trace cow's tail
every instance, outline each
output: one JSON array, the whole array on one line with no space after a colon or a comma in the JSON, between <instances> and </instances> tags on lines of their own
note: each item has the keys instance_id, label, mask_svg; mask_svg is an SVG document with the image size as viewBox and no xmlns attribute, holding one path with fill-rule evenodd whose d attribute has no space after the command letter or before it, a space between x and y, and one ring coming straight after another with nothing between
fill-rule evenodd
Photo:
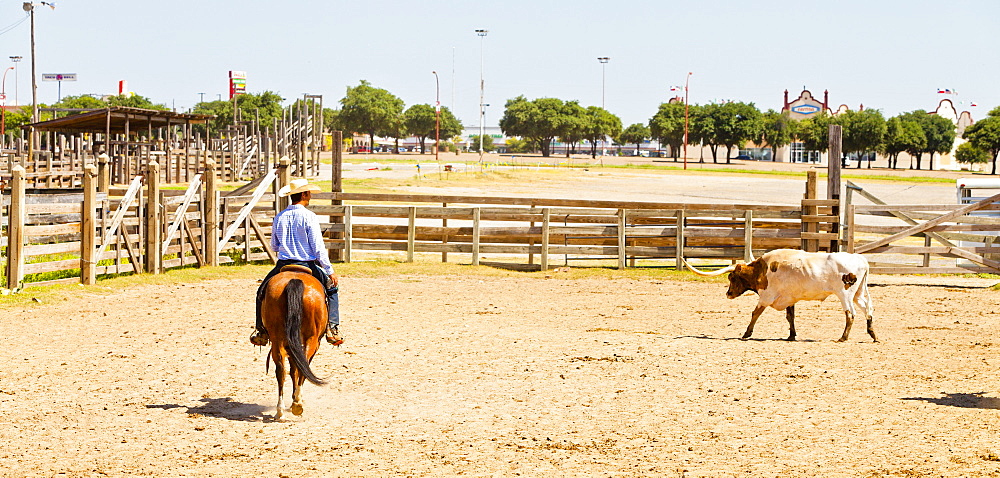
<instances>
[{"instance_id":1,"label":"cow's tail","mask_svg":"<svg viewBox=\"0 0 1000 478\"><path fill-rule=\"evenodd\" d=\"M324 385L326 382L315 375L311 370L305 351L301 330L301 326L303 314L303 306L304 284L301 279L290 279L286 285L284 290L286 302L285 333L286 337L286 349L292 366L296 368L303 376L311 382L318 385Z\"/></svg>"},{"instance_id":2,"label":"cow's tail","mask_svg":"<svg viewBox=\"0 0 1000 478\"><path fill-rule=\"evenodd\" d=\"M858 287L854 295L853 300L855 304L861 305L866 314L869 319L873 318L874 308L869 291L868 282L869 271L870 267L866 260L865 264L865 268L858 281Z\"/></svg>"}]
</instances>

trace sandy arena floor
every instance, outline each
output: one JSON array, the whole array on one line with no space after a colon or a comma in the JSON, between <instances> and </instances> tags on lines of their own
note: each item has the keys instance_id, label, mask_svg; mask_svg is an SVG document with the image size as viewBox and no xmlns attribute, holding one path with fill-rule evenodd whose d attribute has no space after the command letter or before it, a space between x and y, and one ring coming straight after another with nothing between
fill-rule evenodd
<instances>
[{"instance_id":1,"label":"sandy arena floor","mask_svg":"<svg viewBox=\"0 0 1000 478\"><path fill-rule=\"evenodd\" d=\"M797 306L799 342L787 343L784 314L769 309L759 322L753 340L739 341L756 298L724 299L725 284L658 280L564 280L557 271L552 279L424 276L342 279L346 343L341 349L324 346L313 363L319 374L333 379L326 388L306 384L304 416L273 422L276 391L273 375L264 373L265 351L249 345L252 280L219 280L168 286L137 286L111 295L2 311L4 365L0 370L0 476L583 476L754 477L861 476L938 477L1000 476L1000 326L1000 292L988 288L995 280L874 276L872 294L878 307L876 328L883 342L874 345L857 323L847 343L836 343L844 324L835 300Z\"/></svg>"}]
</instances>

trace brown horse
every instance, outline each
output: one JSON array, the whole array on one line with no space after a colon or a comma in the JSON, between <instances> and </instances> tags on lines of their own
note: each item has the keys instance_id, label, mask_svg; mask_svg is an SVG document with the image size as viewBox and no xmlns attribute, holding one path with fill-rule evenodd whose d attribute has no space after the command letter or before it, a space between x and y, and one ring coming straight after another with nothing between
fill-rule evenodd
<instances>
[{"instance_id":1,"label":"brown horse","mask_svg":"<svg viewBox=\"0 0 1000 478\"><path fill-rule=\"evenodd\" d=\"M301 385L307 380L318 385L324 385L326 381L316 376L310 368L310 362L318 350L320 338L325 331L327 320L326 294L323 285L303 266L286 266L268 281L261 307L262 319L271 343L270 359L274 361L278 390L278 400L275 420L281 419L283 412L283 390L286 371L286 358L293 388L291 412L297 416L302 414Z\"/></svg>"}]
</instances>

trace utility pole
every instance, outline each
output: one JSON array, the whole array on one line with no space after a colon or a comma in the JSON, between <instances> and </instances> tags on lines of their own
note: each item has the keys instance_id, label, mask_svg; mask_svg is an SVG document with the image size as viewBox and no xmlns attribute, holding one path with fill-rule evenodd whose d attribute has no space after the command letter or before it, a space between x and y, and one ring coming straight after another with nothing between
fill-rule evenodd
<instances>
[{"instance_id":1,"label":"utility pole","mask_svg":"<svg viewBox=\"0 0 1000 478\"><path fill-rule=\"evenodd\" d=\"M480 144L479 151L480 161L481 163L484 153L484 128L485 114L484 91L484 39L489 30L481 29L474 30L481 39L481 67L480 90L480 134L479 138Z\"/></svg>"}]
</instances>

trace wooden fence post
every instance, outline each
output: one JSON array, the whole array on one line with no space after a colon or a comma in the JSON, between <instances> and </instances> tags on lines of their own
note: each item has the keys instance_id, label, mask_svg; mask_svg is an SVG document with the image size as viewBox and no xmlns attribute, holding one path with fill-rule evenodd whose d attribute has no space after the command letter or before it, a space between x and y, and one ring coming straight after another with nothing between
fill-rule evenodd
<instances>
[{"instance_id":1,"label":"wooden fence post","mask_svg":"<svg viewBox=\"0 0 1000 478\"><path fill-rule=\"evenodd\" d=\"M342 154L342 131L333 131L332 136L332 175L331 192L336 193L343 193L342 176L343 165ZM330 260L336 262L343 261L346 249L330 249ZM343 217L334 216L330 216L329 221L333 224L344 224ZM343 201L339 199L333 199L331 205L336 206L343 205ZM340 233L335 232L330 236L334 239L338 239L346 237Z\"/></svg>"},{"instance_id":2,"label":"wooden fence post","mask_svg":"<svg viewBox=\"0 0 1000 478\"><path fill-rule=\"evenodd\" d=\"M744 261L748 263L752 261L753 255L752 249L753 247L753 214L752 210L746 210L744 217L745 222L744 229Z\"/></svg>"},{"instance_id":3,"label":"wooden fence post","mask_svg":"<svg viewBox=\"0 0 1000 478\"><path fill-rule=\"evenodd\" d=\"M480 263L480 257L479 259L480 251L480 228L481 208L477 207L473 209L473 225L472 248L472 265L477 267Z\"/></svg>"},{"instance_id":4,"label":"wooden fence post","mask_svg":"<svg viewBox=\"0 0 1000 478\"><path fill-rule=\"evenodd\" d=\"M207 264L210 266L219 266L219 260L218 242L219 238L219 202L218 197L216 164L214 160L210 159L206 159L205 164L205 171L204 175L205 183L203 200L205 205L203 235L203 243Z\"/></svg>"},{"instance_id":5,"label":"wooden fence post","mask_svg":"<svg viewBox=\"0 0 1000 478\"><path fill-rule=\"evenodd\" d=\"M550 233L550 218L551 212L550 208L542 208L542 234L541 241L540 264L541 271L547 271L549 267L549 255Z\"/></svg>"},{"instance_id":6,"label":"wooden fence post","mask_svg":"<svg viewBox=\"0 0 1000 478\"><path fill-rule=\"evenodd\" d=\"M856 206L852 204L848 204L846 209L845 218L846 229L845 234L845 243L846 252L853 253L855 248L854 241L855 236L854 232L855 228L855 210Z\"/></svg>"},{"instance_id":7,"label":"wooden fence post","mask_svg":"<svg viewBox=\"0 0 1000 478\"><path fill-rule=\"evenodd\" d=\"M24 258L23 230L26 217L26 191L25 169L20 165L16 165L11 169L12 177L10 185L11 195L11 200L8 219L8 242L7 253L8 257L7 278L7 288L16 289L23 280ZM31 140L29 137L29 145Z\"/></svg>"},{"instance_id":8,"label":"wooden fence post","mask_svg":"<svg viewBox=\"0 0 1000 478\"><path fill-rule=\"evenodd\" d=\"M827 199L833 199L838 200L838 205L833 207L833 214L838 216L838 220L832 225L830 232L839 234L840 212L839 201L841 197L842 135L842 125L829 125L829 151L827 189ZM830 253L839 251L839 244L837 240L831 240L828 247ZM859 156L858 160L860 165L861 158ZM836 157L836 161L832 160Z\"/></svg>"},{"instance_id":9,"label":"wooden fence post","mask_svg":"<svg viewBox=\"0 0 1000 478\"><path fill-rule=\"evenodd\" d=\"M162 258L160 216L160 187L159 166L156 161L150 161L147 166L147 172L146 176L147 184L146 233L146 267L145 272L155 274L160 273Z\"/></svg>"},{"instance_id":10,"label":"wooden fence post","mask_svg":"<svg viewBox=\"0 0 1000 478\"><path fill-rule=\"evenodd\" d=\"M343 258L344 262L351 263L352 241L353 236L352 231L352 206L348 205L344 207L344 226L345 230L344 235L344 253Z\"/></svg>"},{"instance_id":11,"label":"wooden fence post","mask_svg":"<svg viewBox=\"0 0 1000 478\"><path fill-rule=\"evenodd\" d=\"M626 213L625 209L619 209L618 214L618 269L626 269L626 237L625 233L626 221Z\"/></svg>"},{"instance_id":12,"label":"wooden fence post","mask_svg":"<svg viewBox=\"0 0 1000 478\"><path fill-rule=\"evenodd\" d=\"M83 181L84 195L81 214L81 259L80 263L81 275L81 283L85 285L92 285L96 283L96 220L97 170L95 166L89 165L84 168Z\"/></svg>"},{"instance_id":13,"label":"wooden fence post","mask_svg":"<svg viewBox=\"0 0 1000 478\"><path fill-rule=\"evenodd\" d=\"M103 153L98 156L97 177L97 189L99 192L108 193L110 186L110 178L109 157L107 153Z\"/></svg>"},{"instance_id":14,"label":"wooden fence post","mask_svg":"<svg viewBox=\"0 0 1000 478\"><path fill-rule=\"evenodd\" d=\"M416 219L416 207L411 206L408 209L407 244L407 257L406 262L414 262L415 237Z\"/></svg>"},{"instance_id":15,"label":"wooden fence post","mask_svg":"<svg viewBox=\"0 0 1000 478\"><path fill-rule=\"evenodd\" d=\"M685 234L686 213L684 209L679 209L676 213L675 242L675 270L679 271L683 269Z\"/></svg>"},{"instance_id":16,"label":"wooden fence post","mask_svg":"<svg viewBox=\"0 0 1000 478\"><path fill-rule=\"evenodd\" d=\"M807 172L807 178L805 195L805 199L817 199L817 189L818 173L812 170ZM801 249L808 252L818 252L818 240L812 239L803 239L801 242ZM817 206L801 206L801 216L815 216L817 213ZM801 229L805 232L817 232L818 223L814 222L803 222Z\"/></svg>"},{"instance_id":17,"label":"wooden fence post","mask_svg":"<svg viewBox=\"0 0 1000 478\"><path fill-rule=\"evenodd\" d=\"M290 183L290 167L291 161L287 156L280 158L277 170L277 179L274 186L275 195L280 188ZM276 214L285 209L289 204L290 198L287 197L281 198L276 197L275 201L277 205L275 213Z\"/></svg>"}]
</instances>

